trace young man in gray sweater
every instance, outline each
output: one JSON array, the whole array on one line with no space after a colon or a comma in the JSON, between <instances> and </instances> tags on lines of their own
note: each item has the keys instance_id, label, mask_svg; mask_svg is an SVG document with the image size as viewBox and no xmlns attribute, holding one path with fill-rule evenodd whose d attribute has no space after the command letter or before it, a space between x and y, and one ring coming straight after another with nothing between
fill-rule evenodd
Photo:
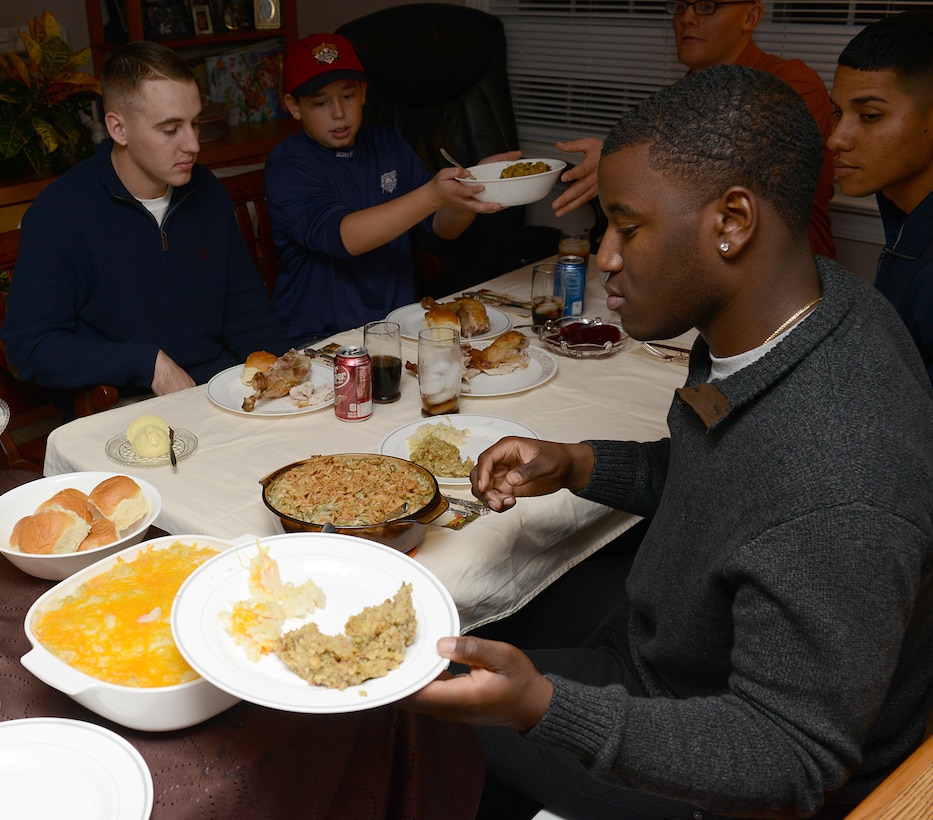
<instances>
[{"instance_id":1,"label":"young man in gray sweater","mask_svg":"<svg viewBox=\"0 0 933 820\"><path fill-rule=\"evenodd\" d=\"M807 242L807 223L822 156L821 136L799 97L781 81L752 69L719 65L691 76L625 114L606 141L599 169L600 200L610 222L596 261L607 276L608 305L637 340L664 338L699 329L685 386L677 390L668 415L670 438L651 443L592 441L573 445L505 438L481 455L472 476L474 492L495 510L506 512L520 497L565 491L646 516L651 522L613 612L591 611L598 637L584 647L524 654L511 645L468 636L441 639L438 650L470 672L430 684L408 702L411 708L490 727L482 730L489 772L518 791L572 818L841 817L920 742L933 701L933 396L918 354L897 315L878 293L828 259L814 259Z\"/></svg>"}]
</instances>

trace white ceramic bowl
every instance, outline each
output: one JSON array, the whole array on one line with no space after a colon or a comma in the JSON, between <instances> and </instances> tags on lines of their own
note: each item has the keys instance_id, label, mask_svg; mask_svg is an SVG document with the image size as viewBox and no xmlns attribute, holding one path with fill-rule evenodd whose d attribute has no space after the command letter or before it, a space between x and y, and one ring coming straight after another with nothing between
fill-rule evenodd
<instances>
[{"instance_id":1,"label":"white ceramic bowl","mask_svg":"<svg viewBox=\"0 0 933 820\"><path fill-rule=\"evenodd\" d=\"M9 537L15 524L22 518L35 512L36 508L61 490L72 487L88 494L98 483L119 473L97 471L68 473L28 482L0 495L0 551L6 559L23 571L38 578L61 580L107 556L139 542L161 511L161 496L153 485L131 475L142 490L149 506L149 513L114 543L80 552L51 555L44 555L24 553L10 548Z\"/></svg>"},{"instance_id":2,"label":"white ceramic bowl","mask_svg":"<svg viewBox=\"0 0 933 820\"><path fill-rule=\"evenodd\" d=\"M140 543L121 552L119 556L110 556L62 581L38 598L27 613L24 626L26 634L33 647L21 660L22 664L38 678L95 713L126 727L146 731L170 731L198 724L234 705L239 699L215 687L202 678L171 686L142 688L119 685L98 680L70 666L46 649L35 636L32 626L36 614L52 602L75 592L79 586L95 576L110 569L119 558L128 562L149 545L164 549L179 541L213 547L222 551L234 546L229 542L201 535L179 535L162 537Z\"/></svg>"},{"instance_id":3,"label":"white ceramic bowl","mask_svg":"<svg viewBox=\"0 0 933 820\"><path fill-rule=\"evenodd\" d=\"M476 179L459 179L460 182L468 185L482 183L486 189L474 197L478 200L488 202L496 202L504 206L517 206L539 201L549 193L567 164L561 160L541 158L521 158L517 160L493 162L474 166L467 169ZM545 162L552 170L542 173L504 179L500 179L500 174L504 168L522 162Z\"/></svg>"}]
</instances>

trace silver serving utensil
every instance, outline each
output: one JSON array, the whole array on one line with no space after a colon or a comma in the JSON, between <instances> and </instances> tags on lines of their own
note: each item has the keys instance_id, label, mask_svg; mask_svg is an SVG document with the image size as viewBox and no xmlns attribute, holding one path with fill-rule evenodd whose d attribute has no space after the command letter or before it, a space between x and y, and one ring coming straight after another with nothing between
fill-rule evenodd
<instances>
[{"instance_id":1,"label":"silver serving utensil","mask_svg":"<svg viewBox=\"0 0 933 820\"><path fill-rule=\"evenodd\" d=\"M330 522L325 522L321 528L321 533L335 533L336 529L334 525Z\"/></svg>"},{"instance_id":2,"label":"silver serving utensil","mask_svg":"<svg viewBox=\"0 0 933 820\"><path fill-rule=\"evenodd\" d=\"M169 455L171 464L173 471L177 472L177 458L174 450L175 438L175 432L173 428L169 427L169 434L170 448Z\"/></svg>"},{"instance_id":3,"label":"silver serving utensil","mask_svg":"<svg viewBox=\"0 0 933 820\"><path fill-rule=\"evenodd\" d=\"M455 159L441 146L440 152L444 158L454 166L462 168L467 169L467 166L459 162ZM472 173L467 172L467 177L464 177L470 179L475 179Z\"/></svg>"},{"instance_id":4,"label":"silver serving utensil","mask_svg":"<svg viewBox=\"0 0 933 820\"><path fill-rule=\"evenodd\" d=\"M409 502L405 501L396 508L388 513L384 519L384 523L389 523L403 516L407 513L409 506Z\"/></svg>"},{"instance_id":5,"label":"silver serving utensil","mask_svg":"<svg viewBox=\"0 0 933 820\"><path fill-rule=\"evenodd\" d=\"M642 346L649 354L666 361L687 361L689 358L690 351L680 348L664 345L655 345L648 342L641 342Z\"/></svg>"}]
</instances>

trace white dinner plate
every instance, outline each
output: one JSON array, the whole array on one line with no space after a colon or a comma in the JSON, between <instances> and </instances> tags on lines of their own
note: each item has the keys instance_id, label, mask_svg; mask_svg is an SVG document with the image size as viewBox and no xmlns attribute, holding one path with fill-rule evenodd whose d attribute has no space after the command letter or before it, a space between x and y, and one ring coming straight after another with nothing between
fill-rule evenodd
<instances>
[{"instance_id":1,"label":"white dinner plate","mask_svg":"<svg viewBox=\"0 0 933 820\"><path fill-rule=\"evenodd\" d=\"M0 797L3 817L40 820L149 820L153 803L153 782L146 762L132 745L114 732L91 723L61 718L34 718L0 722Z\"/></svg>"},{"instance_id":2,"label":"white dinner plate","mask_svg":"<svg viewBox=\"0 0 933 820\"><path fill-rule=\"evenodd\" d=\"M408 647L402 665L388 674L342 690L311 685L289 669L279 658L269 654L252 663L226 630L219 616L236 602L251 597L248 588L249 562L258 553L255 542L229 550L204 563L184 582L175 599L171 617L173 635L181 654L200 675L217 687L247 701L279 710L307 713L343 713L363 710L391 703L418 690L437 677L449 663L435 652L437 639L459 634L459 614L449 592L433 574L408 556L382 544L349 535L316 533L292 533L260 539L278 565L282 580L298 583L311 579L325 592L327 604L302 621L286 622L285 632L312 619L325 634L341 634L348 617L395 595L403 581L412 583L412 599L418 623L414 642Z\"/></svg>"},{"instance_id":3,"label":"white dinner plate","mask_svg":"<svg viewBox=\"0 0 933 820\"><path fill-rule=\"evenodd\" d=\"M489 375L485 373L480 373L470 379L470 390L462 390L461 397L500 397L523 392L541 386L550 380L557 373L558 365L556 357L549 352L537 347L530 347L526 350L530 358L527 368L503 375ZM483 344L473 345L478 348L483 348Z\"/></svg>"},{"instance_id":4,"label":"white dinner plate","mask_svg":"<svg viewBox=\"0 0 933 820\"><path fill-rule=\"evenodd\" d=\"M258 416L277 417L314 412L333 405L333 398L319 405L304 407L297 407L288 396L269 400L263 399L256 402L255 409L248 413L242 409L243 399L252 394L254 389L243 384L240 378L244 365L236 365L218 373L207 383L207 396L216 406L247 416ZM309 377L316 390L321 387L333 386L333 369L325 364L313 362Z\"/></svg>"},{"instance_id":5,"label":"white dinner plate","mask_svg":"<svg viewBox=\"0 0 933 820\"><path fill-rule=\"evenodd\" d=\"M469 430L465 443L459 447L461 458L472 458L475 462L480 453L503 437L511 435L539 439L538 434L526 425L507 419L484 415L458 414L440 416L429 419L423 419L401 426L390 433L382 440L379 453L408 460L410 456L408 440L422 425L446 422L462 431ZM460 478L436 476L439 483L447 485L470 486L470 477Z\"/></svg>"},{"instance_id":6,"label":"white dinner plate","mask_svg":"<svg viewBox=\"0 0 933 820\"><path fill-rule=\"evenodd\" d=\"M420 304L416 303L396 308L387 316L386 320L398 323L402 337L411 340L417 341L419 332L425 327L424 318L426 311ZM500 309L490 306L486 306L490 327L488 332L476 335L462 341L474 341L493 338L510 329L512 322L511 317Z\"/></svg>"}]
</instances>

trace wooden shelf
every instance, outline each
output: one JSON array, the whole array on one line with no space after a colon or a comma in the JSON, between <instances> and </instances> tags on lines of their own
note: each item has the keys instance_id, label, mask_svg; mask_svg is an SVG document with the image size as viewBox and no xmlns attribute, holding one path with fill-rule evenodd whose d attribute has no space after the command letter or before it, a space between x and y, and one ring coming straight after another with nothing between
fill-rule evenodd
<instances>
[{"instance_id":1,"label":"wooden shelf","mask_svg":"<svg viewBox=\"0 0 933 820\"><path fill-rule=\"evenodd\" d=\"M286 137L299 131L301 124L291 118L243 125L232 126L221 138L202 143L198 159L198 163L214 168L236 165L244 165L264 163L269 151Z\"/></svg>"},{"instance_id":2,"label":"wooden shelf","mask_svg":"<svg viewBox=\"0 0 933 820\"><path fill-rule=\"evenodd\" d=\"M202 143L198 159L199 163L213 169L232 166L262 164L271 149L288 136L299 131L300 123L289 118L258 123L232 126L220 138ZM44 188L53 182L57 177L51 176L39 179L33 173L16 180L0 181L0 210L16 208L15 212L11 211L0 214L0 229L6 230L17 225L22 213Z\"/></svg>"},{"instance_id":3,"label":"wooden shelf","mask_svg":"<svg viewBox=\"0 0 933 820\"><path fill-rule=\"evenodd\" d=\"M209 35L161 39L157 41L183 54L190 49L206 53L220 53L232 45L245 44L266 39L282 39L285 48L297 40L297 0L280 0L282 27L271 29L241 29L233 31L225 31L221 20L212 20L215 33ZM103 0L85 0L86 11L94 70L98 76L109 54L119 49L124 43L109 42L105 37L102 8ZM133 42L146 39L141 0L114 0L122 5L128 39Z\"/></svg>"}]
</instances>

